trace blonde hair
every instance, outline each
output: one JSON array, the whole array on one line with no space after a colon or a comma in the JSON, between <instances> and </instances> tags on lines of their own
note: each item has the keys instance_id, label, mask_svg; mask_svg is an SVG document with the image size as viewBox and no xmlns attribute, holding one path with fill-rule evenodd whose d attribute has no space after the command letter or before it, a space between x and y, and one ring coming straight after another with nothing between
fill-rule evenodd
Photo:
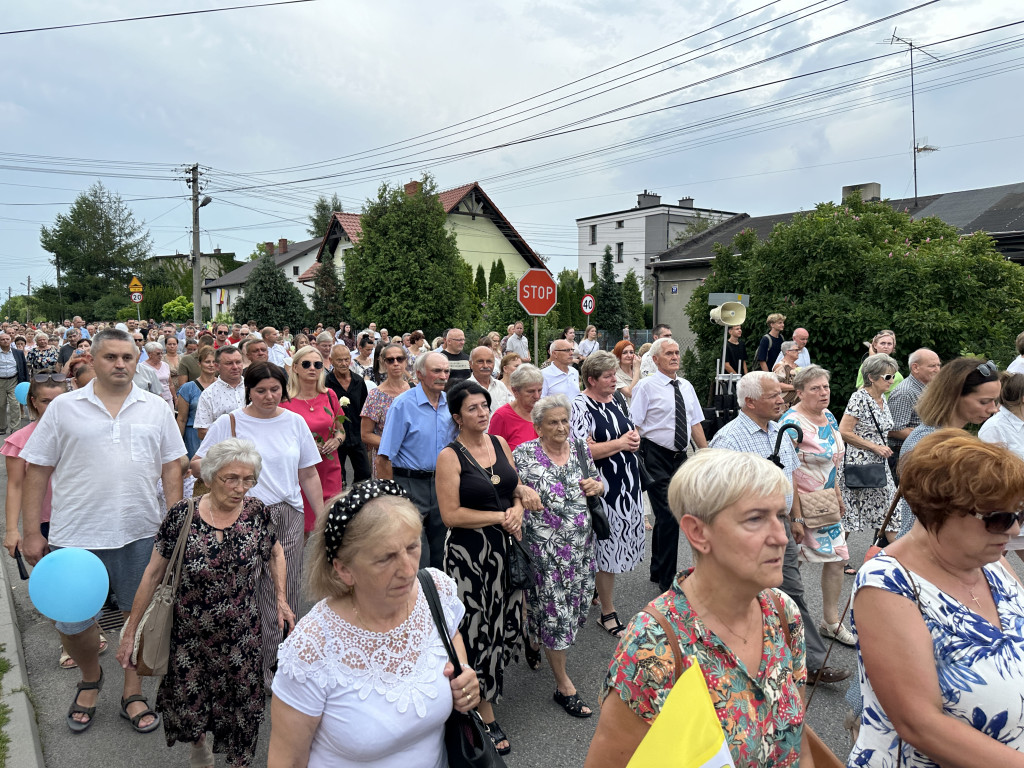
<instances>
[{"instance_id":1,"label":"blonde hair","mask_svg":"<svg viewBox=\"0 0 1024 768\"><path fill-rule=\"evenodd\" d=\"M362 506L345 529L343 542L335 554L335 560L345 566L350 565L353 558L361 548L370 542L381 539L404 527L415 530L418 536L422 529L421 515L411 501L397 496L387 495L372 499ZM311 551L306 576L305 591L308 599L315 601L328 597L344 597L352 592L352 588L341 580L327 556L324 533L328 512L336 501L346 494L340 494L327 500L324 505L324 512L317 521L310 543Z\"/></svg>"},{"instance_id":2,"label":"blonde hair","mask_svg":"<svg viewBox=\"0 0 1024 768\"><path fill-rule=\"evenodd\" d=\"M311 354L316 354L323 361L323 357L316 347L307 345L299 349L292 358L292 374L288 376L287 391L289 398L297 397L299 392L299 385L297 373L297 366L299 366L303 358ZM325 364L321 369L317 382L317 393L323 393L327 392L327 388L325 384L325 379L327 371Z\"/></svg>"}]
</instances>

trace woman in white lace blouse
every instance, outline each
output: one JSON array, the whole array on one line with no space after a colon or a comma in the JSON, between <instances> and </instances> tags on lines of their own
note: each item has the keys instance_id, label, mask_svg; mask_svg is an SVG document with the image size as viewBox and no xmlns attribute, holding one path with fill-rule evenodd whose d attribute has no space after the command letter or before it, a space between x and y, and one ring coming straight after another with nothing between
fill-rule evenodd
<instances>
[{"instance_id":1,"label":"woman in white lace blouse","mask_svg":"<svg viewBox=\"0 0 1024 768\"><path fill-rule=\"evenodd\" d=\"M317 602L279 649L279 667L273 684L272 721L268 768L372 765L379 767L445 766L444 725L453 708L465 713L479 704L479 685L474 671L463 661L463 673L456 677L417 581L421 527L420 514L395 482L378 480L361 483L328 506L309 545L313 547L306 588ZM466 651L457 629L465 611L452 580L440 571L428 569L436 584L449 633L458 656L465 661Z\"/></svg>"}]
</instances>

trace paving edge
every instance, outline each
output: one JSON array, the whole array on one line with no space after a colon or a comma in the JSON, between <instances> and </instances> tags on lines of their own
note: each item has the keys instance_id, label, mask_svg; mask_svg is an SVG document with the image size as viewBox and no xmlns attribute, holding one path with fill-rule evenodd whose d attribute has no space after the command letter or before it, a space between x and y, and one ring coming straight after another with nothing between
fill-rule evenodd
<instances>
[{"instance_id":1,"label":"paving edge","mask_svg":"<svg viewBox=\"0 0 1024 768\"><path fill-rule=\"evenodd\" d=\"M11 667L2 680L2 700L11 710L10 718L5 730L9 738L7 765L11 768L45 768L34 706L26 691L30 689L12 590L9 581L9 569L12 563L0 563L0 589L3 593L0 603L0 642L4 647L2 655L10 661ZM0 552L0 557L7 561L6 553Z\"/></svg>"}]
</instances>

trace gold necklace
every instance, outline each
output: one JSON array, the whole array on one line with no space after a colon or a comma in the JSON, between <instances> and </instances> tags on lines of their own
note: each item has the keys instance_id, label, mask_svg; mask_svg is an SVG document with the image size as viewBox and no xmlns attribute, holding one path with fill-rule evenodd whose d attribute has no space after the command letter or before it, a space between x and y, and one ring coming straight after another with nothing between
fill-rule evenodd
<instances>
[{"instance_id":1,"label":"gold necklace","mask_svg":"<svg viewBox=\"0 0 1024 768\"><path fill-rule=\"evenodd\" d=\"M311 404L310 399L298 397L296 394L295 400L296 399L307 404L310 412L314 412L314 406ZM317 398L314 396L314 400Z\"/></svg>"},{"instance_id":2,"label":"gold necklace","mask_svg":"<svg viewBox=\"0 0 1024 768\"><path fill-rule=\"evenodd\" d=\"M497 456L495 456L494 462L488 467L479 466L490 475L490 481L492 485L496 486L500 485L501 479L499 475L494 470L497 460ZM466 448L467 453L471 455L470 448L460 437L456 440ZM487 448L486 442L482 444L486 454Z\"/></svg>"},{"instance_id":3,"label":"gold necklace","mask_svg":"<svg viewBox=\"0 0 1024 768\"><path fill-rule=\"evenodd\" d=\"M942 564L936 556L932 555L933 561L944 571L962 585L961 586L967 590L975 604L980 608L981 604L974 592L974 588L978 586L981 580L985 578L983 571L978 579L976 579L973 585L969 585Z\"/></svg>"},{"instance_id":4,"label":"gold necklace","mask_svg":"<svg viewBox=\"0 0 1024 768\"><path fill-rule=\"evenodd\" d=\"M351 600L355 617L358 624L367 631L378 634L386 634L394 629L394 627L384 632L380 632L371 628L362 618L359 612L358 605L353 591L351 595ZM411 614L412 606L407 598L406 605L406 614L404 619L395 626L400 626L409 620Z\"/></svg>"},{"instance_id":5,"label":"gold necklace","mask_svg":"<svg viewBox=\"0 0 1024 768\"><path fill-rule=\"evenodd\" d=\"M728 624L709 607L706 607L705 612L711 616L733 635L741 640L747 646L753 618L752 616L748 616L746 630L746 634L742 635L733 630ZM688 596L691 603L694 602L694 594ZM703 604L702 598L699 602ZM748 614L750 612L748 606Z\"/></svg>"}]
</instances>

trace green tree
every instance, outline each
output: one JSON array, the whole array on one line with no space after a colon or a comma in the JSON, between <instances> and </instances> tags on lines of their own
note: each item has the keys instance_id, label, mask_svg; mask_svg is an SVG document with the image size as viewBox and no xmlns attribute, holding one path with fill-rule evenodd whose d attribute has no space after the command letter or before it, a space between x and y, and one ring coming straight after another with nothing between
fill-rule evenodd
<instances>
[{"instance_id":1,"label":"green tree","mask_svg":"<svg viewBox=\"0 0 1024 768\"><path fill-rule=\"evenodd\" d=\"M343 288L336 269L334 256L325 248L323 252L321 263L314 279L312 302L312 312L317 322L322 322L326 326L336 327L344 320L347 315L344 301Z\"/></svg>"},{"instance_id":2,"label":"green tree","mask_svg":"<svg viewBox=\"0 0 1024 768\"><path fill-rule=\"evenodd\" d=\"M178 297L162 306L161 319L177 322L184 322L193 318L194 303L184 296L178 296Z\"/></svg>"},{"instance_id":3,"label":"green tree","mask_svg":"<svg viewBox=\"0 0 1024 768\"><path fill-rule=\"evenodd\" d=\"M255 320L261 327L269 325L280 328L287 325L293 328L300 328L306 324L309 313L299 289L287 278L277 266L273 256L267 255L260 259L245 282L243 296L236 300L233 307L233 313L237 317Z\"/></svg>"},{"instance_id":4,"label":"green tree","mask_svg":"<svg viewBox=\"0 0 1024 768\"><path fill-rule=\"evenodd\" d=\"M575 270L563 269L557 277L558 303L557 301L558 322L563 328L571 326L581 331L587 325L587 317L582 311L581 304L582 294L579 290L578 274ZM582 339L582 333L578 333L577 338Z\"/></svg>"},{"instance_id":5,"label":"green tree","mask_svg":"<svg viewBox=\"0 0 1024 768\"><path fill-rule=\"evenodd\" d=\"M52 254L51 261L60 277L57 287L58 301L73 313L96 316L91 310L94 303L113 292L127 298L127 284L142 267L151 247L149 235L119 195L97 182L75 199L67 213L57 214L52 227L41 226L40 242L43 249Z\"/></svg>"},{"instance_id":6,"label":"green tree","mask_svg":"<svg viewBox=\"0 0 1024 768\"><path fill-rule=\"evenodd\" d=\"M314 204L313 211L307 218L310 226L306 230L312 238L321 238L325 236L330 225L333 212L343 212L344 208L337 194L334 193L329 201L324 195L320 195Z\"/></svg>"},{"instance_id":7,"label":"green tree","mask_svg":"<svg viewBox=\"0 0 1024 768\"><path fill-rule=\"evenodd\" d=\"M357 244L346 252L344 267L345 291L355 324L362 326L371 321L393 329L422 328L429 337L448 327L468 327L471 319L470 302L475 300L472 273L459 253L455 236L447 227L447 216L437 196L435 183L429 175L424 175L420 191L408 196L402 188L381 184L376 199L367 200L361 219L362 234Z\"/></svg>"},{"instance_id":8,"label":"green tree","mask_svg":"<svg viewBox=\"0 0 1024 768\"><path fill-rule=\"evenodd\" d=\"M885 327L895 330L898 342L896 354L905 375L907 353L928 346L946 360L969 352L1006 364L1015 357L1014 341L1024 306L1024 268L1003 259L984 232L966 236L936 218L915 220L883 203L865 203L852 197L840 205L825 203L785 224L778 224L766 240L760 241L752 231L741 231L729 245L718 244L710 275L687 304L690 327L697 337L695 350L682 363L697 392L708 391L722 343L722 329L707 322L709 292L751 293L748 315L751 340L763 334L765 317L772 312L785 313L789 330L802 325L811 332L811 360L831 371L832 410L840 414L852 390L864 350L863 342Z\"/></svg>"},{"instance_id":9,"label":"green tree","mask_svg":"<svg viewBox=\"0 0 1024 768\"><path fill-rule=\"evenodd\" d=\"M487 283L486 278L482 264L478 264L475 276L475 282L477 294L477 298L481 301L486 301L487 297Z\"/></svg>"},{"instance_id":10,"label":"green tree","mask_svg":"<svg viewBox=\"0 0 1024 768\"><path fill-rule=\"evenodd\" d=\"M644 304L642 294L636 274L633 268L629 268L623 280L621 286L626 321L632 329L639 329L647 327L644 323Z\"/></svg>"},{"instance_id":11,"label":"green tree","mask_svg":"<svg viewBox=\"0 0 1024 768\"><path fill-rule=\"evenodd\" d=\"M702 216L699 211L694 218L690 220L672 241L671 245L675 245L683 242L711 228L712 224L710 218Z\"/></svg>"},{"instance_id":12,"label":"green tree","mask_svg":"<svg viewBox=\"0 0 1024 768\"><path fill-rule=\"evenodd\" d=\"M500 285L506 283L506 271L502 259L500 258L496 261L492 262L488 282L489 286Z\"/></svg>"},{"instance_id":13,"label":"green tree","mask_svg":"<svg viewBox=\"0 0 1024 768\"><path fill-rule=\"evenodd\" d=\"M592 322L597 328L609 332L613 338L617 338L626 322L626 316L621 286L616 282L611 248L609 244L605 249L602 264L597 281L593 287L593 294L595 298L595 311L591 316Z\"/></svg>"}]
</instances>

